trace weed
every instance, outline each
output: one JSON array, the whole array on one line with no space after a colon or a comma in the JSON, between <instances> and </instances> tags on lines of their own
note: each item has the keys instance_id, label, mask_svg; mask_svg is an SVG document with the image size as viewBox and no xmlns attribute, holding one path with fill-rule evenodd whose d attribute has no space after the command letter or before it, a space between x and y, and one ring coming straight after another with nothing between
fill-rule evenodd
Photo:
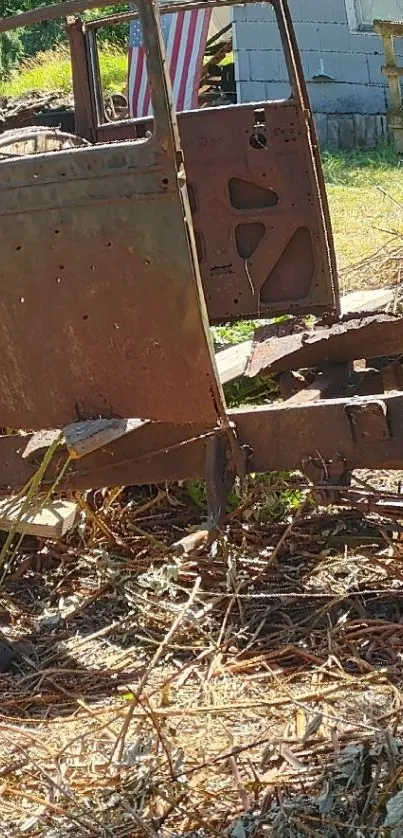
<instances>
[{"instance_id":1,"label":"weed","mask_svg":"<svg viewBox=\"0 0 403 838\"><path fill-rule=\"evenodd\" d=\"M0 95L11 97L21 97L34 90L72 92L72 80L70 60L70 54L67 47L61 47L55 50L40 53L34 58L25 59L9 79L0 82ZM100 65L103 90L107 92L121 92L126 88L128 64L127 52L115 46L105 44L100 51Z\"/></svg>"},{"instance_id":2,"label":"weed","mask_svg":"<svg viewBox=\"0 0 403 838\"><path fill-rule=\"evenodd\" d=\"M212 327L211 331L214 344L218 347L230 344L235 344L252 339L255 329L259 326L274 323L280 323L290 319L290 315L284 315L275 318L263 320L244 320L232 323L228 323L221 326Z\"/></svg>"},{"instance_id":3,"label":"weed","mask_svg":"<svg viewBox=\"0 0 403 838\"><path fill-rule=\"evenodd\" d=\"M278 386L275 380L268 376L262 375L254 378L242 378L227 384L224 389L227 405L232 408L255 404L261 404L278 398L279 394Z\"/></svg>"},{"instance_id":4,"label":"weed","mask_svg":"<svg viewBox=\"0 0 403 838\"><path fill-rule=\"evenodd\" d=\"M368 271L357 272L344 283L343 270L358 263L384 248L390 247L397 248L401 246L403 233L403 193L401 161L391 145L386 144L373 151L323 152L323 162L339 271L341 275L341 293L361 288L378 287L390 284L389 272L380 273L374 264L373 276L368 278Z\"/></svg>"},{"instance_id":5,"label":"weed","mask_svg":"<svg viewBox=\"0 0 403 838\"><path fill-rule=\"evenodd\" d=\"M371 186L374 180L388 182L391 176L396 176L397 170L401 170L401 161L393 146L385 143L374 150L332 151L327 150L322 153L322 161L326 183L329 185L363 187Z\"/></svg>"},{"instance_id":6,"label":"weed","mask_svg":"<svg viewBox=\"0 0 403 838\"><path fill-rule=\"evenodd\" d=\"M202 481L190 481L186 483L186 489L189 497L195 505L205 513L207 509L206 484ZM229 493L227 508L227 512L231 512L236 510L240 504L241 500L235 488Z\"/></svg>"}]
</instances>

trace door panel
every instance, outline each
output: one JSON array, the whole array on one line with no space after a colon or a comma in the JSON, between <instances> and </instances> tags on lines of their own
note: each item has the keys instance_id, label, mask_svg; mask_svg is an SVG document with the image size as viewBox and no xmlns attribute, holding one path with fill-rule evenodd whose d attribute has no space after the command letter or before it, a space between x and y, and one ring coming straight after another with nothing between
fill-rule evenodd
<instances>
[{"instance_id":1,"label":"door panel","mask_svg":"<svg viewBox=\"0 0 403 838\"><path fill-rule=\"evenodd\" d=\"M287 312L319 314L338 311L338 289L332 233L315 131L296 43L287 4L284 0L272 0L290 80L291 98L287 100L204 109L178 114L178 125L184 157L200 270L210 323L217 323L235 319L265 317ZM130 120L101 125L94 117L92 136L97 142L143 135L152 127L152 121ZM99 90L99 80L93 75L88 82L88 89ZM91 35L87 44L94 43Z\"/></svg>"},{"instance_id":2,"label":"door panel","mask_svg":"<svg viewBox=\"0 0 403 838\"><path fill-rule=\"evenodd\" d=\"M102 417L138 417L213 428L225 413L221 389L217 379L197 261L191 234L191 219L181 169L181 155L172 108L169 83L164 72L160 27L152 4L145 0L138 3L148 47L150 84L155 116L154 135L150 139L38 154L0 161L0 233L1 243L0 284L0 426L35 429L61 426L79 419Z\"/></svg>"}]
</instances>

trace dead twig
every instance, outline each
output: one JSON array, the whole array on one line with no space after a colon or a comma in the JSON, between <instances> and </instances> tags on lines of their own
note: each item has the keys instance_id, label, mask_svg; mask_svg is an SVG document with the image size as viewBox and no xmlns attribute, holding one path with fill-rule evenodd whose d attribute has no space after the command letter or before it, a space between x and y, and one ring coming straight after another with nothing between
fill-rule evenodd
<instances>
[{"instance_id":1,"label":"dead twig","mask_svg":"<svg viewBox=\"0 0 403 838\"><path fill-rule=\"evenodd\" d=\"M235 756L230 756L229 762L236 784L239 797L242 805L245 812L249 809L250 805L250 801L244 785L242 782L239 771Z\"/></svg>"},{"instance_id":2,"label":"dead twig","mask_svg":"<svg viewBox=\"0 0 403 838\"><path fill-rule=\"evenodd\" d=\"M135 695L127 712L126 717L116 742L112 757L117 762L121 762L123 754L125 740L135 709L138 704L151 673L157 664L169 643L172 638L181 624L184 617L194 601L200 588L201 578L197 577L192 591L187 601L158 648L144 674L136 690Z\"/></svg>"}]
</instances>

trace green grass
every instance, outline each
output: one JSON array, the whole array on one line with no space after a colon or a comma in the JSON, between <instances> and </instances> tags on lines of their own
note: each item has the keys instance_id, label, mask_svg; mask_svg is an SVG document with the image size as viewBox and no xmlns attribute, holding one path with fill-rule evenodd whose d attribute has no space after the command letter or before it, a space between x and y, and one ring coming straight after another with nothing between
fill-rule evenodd
<instances>
[{"instance_id":1,"label":"green grass","mask_svg":"<svg viewBox=\"0 0 403 838\"><path fill-rule=\"evenodd\" d=\"M0 82L0 95L12 97L18 97L24 95L33 90L41 90L48 91L59 90L67 93L72 91L72 82L69 52L66 46L55 50L39 54L33 59L27 59L21 63L9 79ZM106 92L122 92L126 89L128 66L128 59L127 52L113 45L104 44L100 50L100 64L103 87ZM223 65L233 61L233 53L225 57L221 63Z\"/></svg>"},{"instance_id":2,"label":"green grass","mask_svg":"<svg viewBox=\"0 0 403 838\"><path fill-rule=\"evenodd\" d=\"M356 264L387 245L394 248L402 246L403 226L403 191L402 164L392 146L386 145L375 151L365 152L334 153L324 152L323 161L339 268L341 272L349 266ZM372 282L366 271L362 276L362 285L377 285L388 284L389 275L375 275ZM354 285L361 285L359 276L354 274ZM348 283L344 290L352 290Z\"/></svg>"},{"instance_id":3,"label":"green grass","mask_svg":"<svg viewBox=\"0 0 403 838\"><path fill-rule=\"evenodd\" d=\"M56 90L68 93L72 91L72 82L69 52L65 47L56 50L40 54L33 59L26 59L13 74L10 79L4 80L0 83L0 95L11 97L20 97L34 90L52 91ZM103 88L105 92L121 92L125 90L127 81L128 58L126 52L113 46L105 45L100 51L100 63Z\"/></svg>"},{"instance_id":4,"label":"green grass","mask_svg":"<svg viewBox=\"0 0 403 838\"><path fill-rule=\"evenodd\" d=\"M57 50L37 55L36 60L26 59L13 73L11 77L0 82L0 95L11 97L21 97L34 90L71 92L72 88L71 68L67 50Z\"/></svg>"},{"instance_id":5,"label":"green grass","mask_svg":"<svg viewBox=\"0 0 403 838\"><path fill-rule=\"evenodd\" d=\"M391 144L384 144L377 149L371 150L358 150L346 152L326 151L322 152L322 160L326 183L331 186L335 185L339 186L366 187L373 181L386 184L390 182L390 178L399 176L401 169L401 163L399 158Z\"/></svg>"},{"instance_id":6,"label":"green grass","mask_svg":"<svg viewBox=\"0 0 403 838\"><path fill-rule=\"evenodd\" d=\"M240 321L212 328L213 339L217 347L232 343L239 343L251 338L256 328L261 325L261 321Z\"/></svg>"}]
</instances>

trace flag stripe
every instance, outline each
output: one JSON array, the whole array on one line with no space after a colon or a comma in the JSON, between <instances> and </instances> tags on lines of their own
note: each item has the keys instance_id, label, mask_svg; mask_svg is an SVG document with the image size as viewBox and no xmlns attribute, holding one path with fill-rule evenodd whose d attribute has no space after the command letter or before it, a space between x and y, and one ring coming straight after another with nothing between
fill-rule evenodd
<instances>
[{"instance_id":1,"label":"flag stripe","mask_svg":"<svg viewBox=\"0 0 403 838\"><path fill-rule=\"evenodd\" d=\"M149 115L151 114L151 98L146 62L144 54L143 61L143 72L142 87L144 90L143 106L143 110L144 114Z\"/></svg>"},{"instance_id":2,"label":"flag stripe","mask_svg":"<svg viewBox=\"0 0 403 838\"><path fill-rule=\"evenodd\" d=\"M198 88L202 71L205 48L207 40L211 14L208 16L203 13L203 10L198 10L197 15L197 26L195 34L195 46L190 61L188 75L189 82L186 93L186 99L184 103L183 109L187 110L197 106L198 98Z\"/></svg>"},{"instance_id":3,"label":"flag stripe","mask_svg":"<svg viewBox=\"0 0 403 838\"><path fill-rule=\"evenodd\" d=\"M148 82L148 78L146 70L145 54L143 53L140 63L141 65L141 75L139 85L139 92L138 97L139 107L144 115L148 114L147 100Z\"/></svg>"},{"instance_id":4,"label":"flag stripe","mask_svg":"<svg viewBox=\"0 0 403 838\"><path fill-rule=\"evenodd\" d=\"M211 9L202 9L173 13L162 18L162 26L175 106L178 111L198 107L198 90L202 69L202 65L211 17ZM145 56L140 23L137 19L131 23L130 36L128 90L129 94L129 109L131 117L147 116L152 112Z\"/></svg>"},{"instance_id":5,"label":"flag stripe","mask_svg":"<svg viewBox=\"0 0 403 838\"><path fill-rule=\"evenodd\" d=\"M190 64L195 44L195 35L197 19L197 13L188 16L188 29L186 41L183 39L184 48L183 65L183 71L181 75L180 83L177 101L178 101L178 110L184 110L184 106L186 98L186 91L190 81ZM185 68L187 68L187 72L184 72Z\"/></svg>"},{"instance_id":6,"label":"flag stripe","mask_svg":"<svg viewBox=\"0 0 403 838\"><path fill-rule=\"evenodd\" d=\"M172 23L172 27L175 31L174 45L172 53L167 56L168 64L171 80L174 101L178 111L180 108L178 101L178 89L180 81L182 58L181 54L187 35L187 25L188 19L184 12L180 12Z\"/></svg>"},{"instance_id":7,"label":"flag stripe","mask_svg":"<svg viewBox=\"0 0 403 838\"><path fill-rule=\"evenodd\" d=\"M135 107L138 108L138 95L141 81L142 71L142 61L139 55L137 62L133 56L133 50L130 48L129 59L129 100L135 102Z\"/></svg>"}]
</instances>

